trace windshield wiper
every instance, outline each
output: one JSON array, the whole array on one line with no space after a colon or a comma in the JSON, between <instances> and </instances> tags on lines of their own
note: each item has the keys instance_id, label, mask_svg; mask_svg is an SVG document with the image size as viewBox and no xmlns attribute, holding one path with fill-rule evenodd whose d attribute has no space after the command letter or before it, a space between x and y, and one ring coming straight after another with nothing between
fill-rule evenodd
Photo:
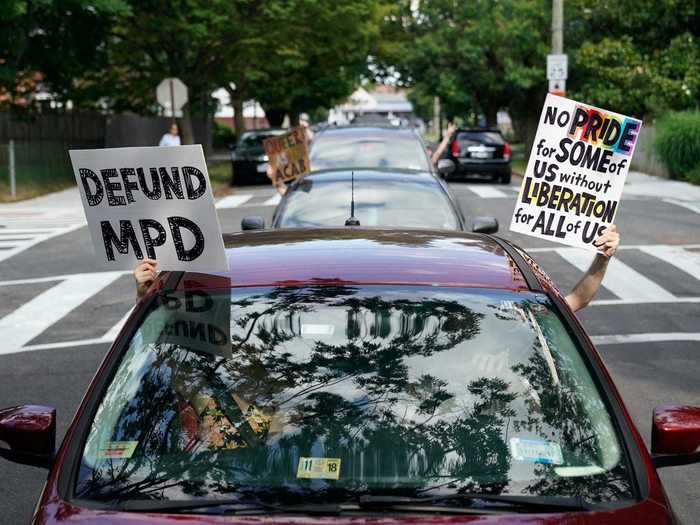
<instances>
[{"instance_id":1,"label":"windshield wiper","mask_svg":"<svg viewBox=\"0 0 700 525\"><path fill-rule=\"evenodd\" d=\"M593 510L592 506L588 505L579 497L536 496L518 495L505 495L474 493L456 493L452 494L424 497L408 497L371 495L361 496L359 500L359 506L363 509L399 508L405 505L431 505L442 503L457 502L461 505L466 504L470 507L482 507L505 506L509 508L515 507L542 512L553 512L582 511Z\"/></svg>"},{"instance_id":2,"label":"windshield wiper","mask_svg":"<svg viewBox=\"0 0 700 525\"><path fill-rule=\"evenodd\" d=\"M247 503L239 499L197 500L186 501L180 500L143 500L133 499L121 501L116 507L118 511L135 512L159 512L170 513L193 511L200 509L207 509L220 508L221 513L230 513L235 514L269 512L316 514L330 515L342 512L341 506L334 504L302 504L282 505L265 503L257 500Z\"/></svg>"}]
</instances>

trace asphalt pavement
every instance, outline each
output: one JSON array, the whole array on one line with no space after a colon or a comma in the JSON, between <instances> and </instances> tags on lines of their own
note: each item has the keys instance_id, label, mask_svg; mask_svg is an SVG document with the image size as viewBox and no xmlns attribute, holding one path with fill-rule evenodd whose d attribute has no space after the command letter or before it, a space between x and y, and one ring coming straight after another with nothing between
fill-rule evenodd
<instances>
[{"instance_id":1,"label":"asphalt pavement","mask_svg":"<svg viewBox=\"0 0 700 525\"><path fill-rule=\"evenodd\" d=\"M58 437L60 441L88 384L134 300L134 290L129 273L96 271L92 261L92 248L75 190L26 205L0 206L0 407L30 403L56 406L58 415ZM594 303L580 314L588 333L592 335L642 435L649 444L652 407L668 403L700 405L700 187L638 175L630 176L617 219L623 242ZM589 253L507 232L518 189L516 180L509 186L473 181L450 183L466 216L491 215L499 219L502 235L528 250L565 292L574 285L591 259ZM0 524L28 523L47 471L0 461ZM257 186L240 188L217 204L223 231L239 231L242 217L261 214L269 225L278 198L270 187ZM661 469L660 474L676 511L686 524L697 523L700 509L697 487L700 480L700 465Z\"/></svg>"}]
</instances>

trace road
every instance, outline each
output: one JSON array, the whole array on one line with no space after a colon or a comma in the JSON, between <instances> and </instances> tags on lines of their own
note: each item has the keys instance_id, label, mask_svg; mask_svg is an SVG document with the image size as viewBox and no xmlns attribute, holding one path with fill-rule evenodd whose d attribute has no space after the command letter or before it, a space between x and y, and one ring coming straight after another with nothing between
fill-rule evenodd
<instances>
[{"instance_id":1,"label":"road","mask_svg":"<svg viewBox=\"0 0 700 525\"><path fill-rule=\"evenodd\" d=\"M617 222L622 233L621 248L594 303L580 314L585 327L595 340L642 435L649 440L652 407L665 403L700 404L700 208L699 189L677 183L632 177L623 199ZM133 304L134 290L130 275L118 272L95 272L92 261L92 249L80 209L46 211L41 205L33 209L0 208L0 407L29 403L55 405L58 413L58 434L61 439L84 392L123 317ZM591 255L551 243L507 232L518 187L475 182L450 184L467 216L495 215L502 226L501 234L527 249L563 290L571 289L588 263ZM14 524L28 522L47 471L0 461L0 523ZM263 215L269 224L277 199L270 187L245 187L219 203L218 211L224 231L237 231L244 215ZM700 513L700 499L696 496L700 465L662 469L661 476L678 515L690 525Z\"/></svg>"}]
</instances>

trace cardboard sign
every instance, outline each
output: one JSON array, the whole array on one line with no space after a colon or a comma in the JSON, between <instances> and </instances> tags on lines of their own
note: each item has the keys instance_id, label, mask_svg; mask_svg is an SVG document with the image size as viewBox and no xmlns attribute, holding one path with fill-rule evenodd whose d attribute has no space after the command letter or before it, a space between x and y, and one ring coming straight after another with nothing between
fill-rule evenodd
<instances>
[{"instance_id":1,"label":"cardboard sign","mask_svg":"<svg viewBox=\"0 0 700 525\"><path fill-rule=\"evenodd\" d=\"M97 258L101 267L112 269L133 269L138 261L146 257L158 260L158 270L181 270L206 272L227 271L228 266L204 156L200 145L175 147L146 147L82 150L71 150L70 155Z\"/></svg>"},{"instance_id":2,"label":"cardboard sign","mask_svg":"<svg viewBox=\"0 0 700 525\"><path fill-rule=\"evenodd\" d=\"M565 244L595 250L594 241L608 225L614 222L625 181L642 124L639 120L550 94L546 98L535 139L510 226L511 231Z\"/></svg>"},{"instance_id":3,"label":"cardboard sign","mask_svg":"<svg viewBox=\"0 0 700 525\"><path fill-rule=\"evenodd\" d=\"M291 130L286 134L267 138L263 142L265 151L269 158L269 162L276 175L273 184L277 180L281 180L285 182L292 180L309 173L309 157L307 137L305 129L300 126Z\"/></svg>"}]
</instances>

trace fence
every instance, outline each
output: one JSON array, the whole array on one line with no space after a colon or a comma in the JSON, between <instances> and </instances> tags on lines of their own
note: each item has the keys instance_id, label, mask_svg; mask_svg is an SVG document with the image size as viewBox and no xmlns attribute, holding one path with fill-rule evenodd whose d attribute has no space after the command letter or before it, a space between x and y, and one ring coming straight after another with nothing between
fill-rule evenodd
<instances>
[{"instance_id":1,"label":"fence","mask_svg":"<svg viewBox=\"0 0 700 525\"><path fill-rule=\"evenodd\" d=\"M14 198L10 182L10 162L13 155L16 184L15 192L17 197L30 197L34 194L62 189L72 184L74 179L68 153L69 149L85 149L111 147L147 146L157 145L162 135L169 127L171 119L164 117L144 117L136 115L105 115L98 113L41 114L25 118L0 112L0 199ZM195 142L203 145L206 152L210 151L211 137L211 119L197 119L192 121Z\"/></svg>"}]
</instances>

